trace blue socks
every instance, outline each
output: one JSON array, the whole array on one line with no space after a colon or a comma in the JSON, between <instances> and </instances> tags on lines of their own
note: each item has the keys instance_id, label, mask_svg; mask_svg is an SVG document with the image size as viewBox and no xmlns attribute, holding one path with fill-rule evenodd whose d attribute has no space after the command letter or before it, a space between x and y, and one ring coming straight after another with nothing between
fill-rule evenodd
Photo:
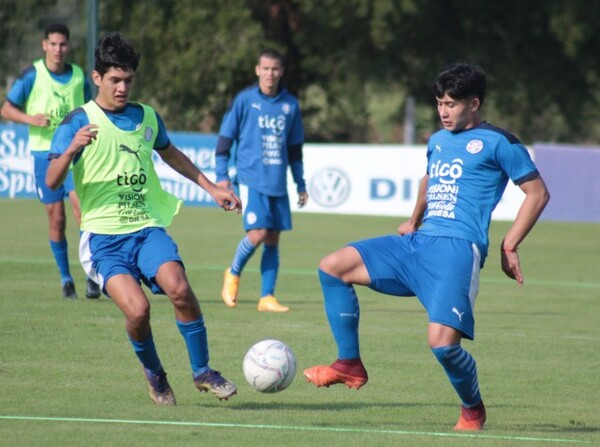
<instances>
[{"instance_id":1,"label":"blue socks","mask_svg":"<svg viewBox=\"0 0 600 447\"><path fill-rule=\"evenodd\" d=\"M360 312L358 300L353 286L319 269L319 277L323 293L326 313L334 338L338 348L338 359L356 359L360 358L358 329L360 316Z\"/></svg>"},{"instance_id":2,"label":"blue socks","mask_svg":"<svg viewBox=\"0 0 600 447\"><path fill-rule=\"evenodd\" d=\"M444 369L452 385L462 401L463 406L469 408L477 405L482 401L479 389L476 366L476 362L472 356L458 344L442 347L432 348L433 353Z\"/></svg>"},{"instance_id":3,"label":"blue socks","mask_svg":"<svg viewBox=\"0 0 600 447\"><path fill-rule=\"evenodd\" d=\"M273 246L268 246L265 243L261 260L261 266L262 288L261 297L274 294L274 292L279 266L279 249L277 245Z\"/></svg>"},{"instance_id":4,"label":"blue socks","mask_svg":"<svg viewBox=\"0 0 600 447\"><path fill-rule=\"evenodd\" d=\"M157 374L162 368L156 349L153 338L151 331L147 339L143 341L136 341L128 337L134 349L135 353L145 369L148 370L154 374Z\"/></svg>"},{"instance_id":5,"label":"blue socks","mask_svg":"<svg viewBox=\"0 0 600 447\"><path fill-rule=\"evenodd\" d=\"M231 267L231 273L239 276L248 261L254 253L257 247L253 245L250 241L246 235L240 242L237 248Z\"/></svg>"},{"instance_id":6,"label":"blue socks","mask_svg":"<svg viewBox=\"0 0 600 447\"><path fill-rule=\"evenodd\" d=\"M209 360L209 356L207 338L207 333L204 322L203 315L198 320L186 323L177 321L177 326L185 341L187 348L190 362L194 378L209 370L208 362Z\"/></svg>"},{"instance_id":7,"label":"blue socks","mask_svg":"<svg viewBox=\"0 0 600 447\"><path fill-rule=\"evenodd\" d=\"M68 251L68 244L66 239L61 241L57 242L50 240L50 247L55 259L57 265L59 269L61 277L61 281L63 285L68 281L73 281L72 277L70 273Z\"/></svg>"}]
</instances>

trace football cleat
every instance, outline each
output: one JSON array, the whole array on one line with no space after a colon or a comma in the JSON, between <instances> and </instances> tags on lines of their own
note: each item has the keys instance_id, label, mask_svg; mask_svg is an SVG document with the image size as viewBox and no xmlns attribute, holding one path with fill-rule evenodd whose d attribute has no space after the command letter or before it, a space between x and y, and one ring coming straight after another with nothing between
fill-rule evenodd
<instances>
[{"instance_id":1,"label":"football cleat","mask_svg":"<svg viewBox=\"0 0 600 447\"><path fill-rule=\"evenodd\" d=\"M239 286L240 276L232 274L230 267L224 273L224 279L222 291L221 295L224 302L227 306L233 308L237 306L237 302L238 292Z\"/></svg>"},{"instance_id":2,"label":"football cleat","mask_svg":"<svg viewBox=\"0 0 600 447\"><path fill-rule=\"evenodd\" d=\"M290 307L281 305L276 298L272 295L268 295L261 298L258 303L257 309L261 312L288 312Z\"/></svg>"},{"instance_id":3,"label":"football cleat","mask_svg":"<svg viewBox=\"0 0 600 447\"><path fill-rule=\"evenodd\" d=\"M148 385L149 395L153 402L158 405L172 406L176 405L175 395L166 378L167 374L162 368L159 372L155 374L146 369L143 370L148 381Z\"/></svg>"},{"instance_id":4,"label":"football cleat","mask_svg":"<svg viewBox=\"0 0 600 447\"><path fill-rule=\"evenodd\" d=\"M235 384L222 377L219 371L209 369L207 372L203 373L196 377L194 377L194 384L199 391L204 392L210 391L212 393L220 400L226 400L238 392Z\"/></svg>"},{"instance_id":5,"label":"football cleat","mask_svg":"<svg viewBox=\"0 0 600 447\"><path fill-rule=\"evenodd\" d=\"M86 285L86 298L91 299L96 299L100 297L101 293L101 291L99 285L90 278L87 278Z\"/></svg>"},{"instance_id":6,"label":"football cleat","mask_svg":"<svg viewBox=\"0 0 600 447\"><path fill-rule=\"evenodd\" d=\"M366 370L364 376L357 376L341 372L329 366L316 366L304 370L304 375L308 382L314 383L318 387L328 387L331 385L342 383L349 388L359 389L368 382L368 375L366 375Z\"/></svg>"},{"instance_id":7,"label":"football cleat","mask_svg":"<svg viewBox=\"0 0 600 447\"><path fill-rule=\"evenodd\" d=\"M461 414L454 428L455 431L479 431L483 430L486 419L486 410L483 402L482 402L474 407L468 408L461 406Z\"/></svg>"},{"instance_id":8,"label":"football cleat","mask_svg":"<svg viewBox=\"0 0 600 447\"><path fill-rule=\"evenodd\" d=\"M77 299L77 295L74 284L72 281L68 280L63 284L62 289L63 297L69 299Z\"/></svg>"}]
</instances>

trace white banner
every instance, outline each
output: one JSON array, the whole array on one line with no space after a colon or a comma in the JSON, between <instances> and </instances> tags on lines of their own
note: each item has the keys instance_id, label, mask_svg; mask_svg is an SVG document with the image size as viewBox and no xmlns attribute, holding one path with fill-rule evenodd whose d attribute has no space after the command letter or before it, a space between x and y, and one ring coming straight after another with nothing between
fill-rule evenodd
<instances>
[{"instance_id":1,"label":"white banner","mask_svg":"<svg viewBox=\"0 0 600 447\"><path fill-rule=\"evenodd\" d=\"M418 192L419 183L426 170L426 146L369 145L313 144L304 144L304 169L308 192L310 197L307 205L302 210L292 207L294 211L305 212L393 216L409 217L412 213ZM492 217L496 220L513 220L524 198L522 191L510 182ZM288 180L288 189L291 202L295 203L297 192L290 173Z\"/></svg>"}]
</instances>

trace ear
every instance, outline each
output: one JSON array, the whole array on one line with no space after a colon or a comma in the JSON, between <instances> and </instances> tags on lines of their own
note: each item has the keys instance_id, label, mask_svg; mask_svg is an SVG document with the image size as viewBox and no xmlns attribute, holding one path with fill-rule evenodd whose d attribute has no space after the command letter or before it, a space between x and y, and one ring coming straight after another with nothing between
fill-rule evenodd
<instances>
[{"instance_id":1,"label":"ear","mask_svg":"<svg viewBox=\"0 0 600 447\"><path fill-rule=\"evenodd\" d=\"M479 98L475 96L471 101L471 108L470 106L471 112L473 112L474 113L478 111L481 105L481 102Z\"/></svg>"},{"instance_id":2,"label":"ear","mask_svg":"<svg viewBox=\"0 0 600 447\"><path fill-rule=\"evenodd\" d=\"M101 84L102 76L98 71L94 70L92 70L91 75L93 81L95 85L99 88Z\"/></svg>"},{"instance_id":3,"label":"ear","mask_svg":"<svg viewBox=\"0 0 600 447\"><path fill-rule=\"evenodd\" d=\"M255 67L255 73L258 78L260 74L260 68L258 64Z\"/></svg>"}]
</instances>

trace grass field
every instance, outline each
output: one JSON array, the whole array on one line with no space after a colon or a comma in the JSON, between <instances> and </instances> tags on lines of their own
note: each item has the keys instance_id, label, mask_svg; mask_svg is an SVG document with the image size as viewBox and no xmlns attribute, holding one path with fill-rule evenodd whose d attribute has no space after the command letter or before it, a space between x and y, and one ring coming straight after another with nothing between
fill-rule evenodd
<instances>
[{"instance_id":1,"label":"grass field","mask_svg":"<svg viewBox=\"0 0 600 447\"><path fill-rule=\"evenodd\" d=\"M0 236L0 446L406 446L501 446L600 445L600 225L541 222L520 249L526 285L519 288L501 273L497 251L508 222L494 222L491 231L491 254L482 275L476 311L476 341L464 343L477 359L482 393L489 411L487 429L481 434L453 434L460 404L426 342L427 317L415 298L393 298L358 288L361 305L361 349L371 380L360 392L339 386L318 389L304 381L301 370L314 364L334 361L336 350L326 322L316 271L319 258L349 241L394 232L400 219L371 217L298 214L294 217L295 230L282 238L280 276L276 295L293 309L289 314L261 314L255 310L259 292L259 255L252 259L242 279L240 305L233 310L224 306L220 298L222 272L230 261L242 232L240 218L217 209L184 208L169 231L178 243L192 283L201 302L208 329L212 366L238 384L238 395L225 403L194 389L183 341L174 323L172 308L166 297L151 296L153 330L157 346L178 400L177 407L155 407L147 396L146 383L125 334L123 316L108 298L94 301L83 299L84 276L76 261L77 233L71 221L69 228L72 269L78 282L80 299L74 301L61 299L58 275L50 255L44 213L36 200L0 201L2 232ZM299 371L295 381L282 394L264 395L251 390L240 371L244 353L253 342L266 337L285 340L296 353Z\"/></svg>"}]
</instances>

